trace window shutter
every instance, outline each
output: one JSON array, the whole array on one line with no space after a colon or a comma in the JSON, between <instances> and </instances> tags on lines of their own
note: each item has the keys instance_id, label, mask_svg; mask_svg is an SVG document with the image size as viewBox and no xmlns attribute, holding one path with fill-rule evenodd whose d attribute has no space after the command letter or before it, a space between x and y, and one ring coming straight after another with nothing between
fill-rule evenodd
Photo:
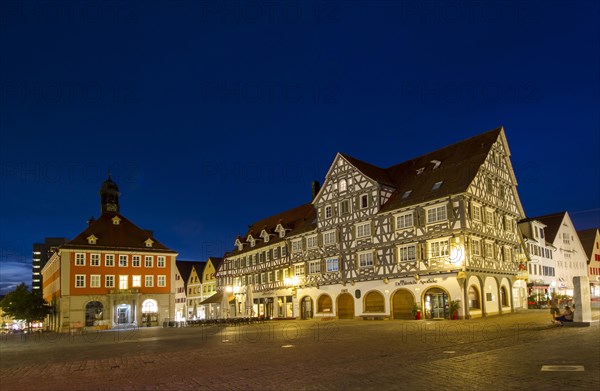
<instances>
[{"instance_id":1,"label":"window shutter","mask_svg":"<svg viewBox=\"0 0 600 391\"><path fill-rule=\"evenodd\" d=\"M421 227L425 226L426 223L425 218L425 211L423 208L419 207L417 210L418 223L417 223L419 227Z\"/></svg>"},{"instance_id":2,"label":"window shutter","mask_svg":"<svg viewBox=\"0 0 600 391\"><path fill-rule=\"evenodd\" d=\"M326 272L326 261L325 259L321 259L320 262L320 270L322 274L325 274Z\"/></svg>"},{"instance_id":3,"label":"window shutter","mask_svg":"<svg viewBox=\"0 0 600 391\"><path fill-rule=\"evenodd\" d=\"M376 250L374 251L373 252L373 266L375 267L379 266L379 255L377 250Z\"/></svg>"},{"instance_id":4,"label":"window shutter","mask_svg":"<svg viewBox=\"0 0 600 391\"><path fill-rule=\"evenodd\" d=\"M390 231L393 232L396 230L396 217L392 215L391 217L390 215Z\"/></svg>"},{"instance_id":5,"label":"window shutter","mask_svg":"<svg viewBox=\"0 0 600 391\"><path fill-rule=\"evenodd\" d=\"M468 218L472 220L473 216L473 212L472 210L473 206L471 201L468 201L467 204L467 214Z\"/></svg>"},{"instance_id":6,"label":"window shutter","mask_svg":"<svg viewBox=\"0 0 600 391\"><path fill-rule=\"evenodd\" d=\"M447 206L447 215L448 219L454 218L454 209L453 204L451 200L449 200Z\"/></svg>"}]
</instances>

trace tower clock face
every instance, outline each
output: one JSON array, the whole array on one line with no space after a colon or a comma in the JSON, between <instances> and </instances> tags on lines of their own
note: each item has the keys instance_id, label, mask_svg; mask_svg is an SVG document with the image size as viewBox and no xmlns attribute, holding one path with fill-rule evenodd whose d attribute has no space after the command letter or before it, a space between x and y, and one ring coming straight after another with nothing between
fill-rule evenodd
<instances>
[{"instance_id":1,"label":"tower clock face","mask_svg":"<svg viewBox=\"0 0 600 391\"><path fill-rule=\"evenodd\" d=\"M117 209L117 208L116 204L108 203L106 207L107 211L116 211Z\"/></svg>"}]
</instances>

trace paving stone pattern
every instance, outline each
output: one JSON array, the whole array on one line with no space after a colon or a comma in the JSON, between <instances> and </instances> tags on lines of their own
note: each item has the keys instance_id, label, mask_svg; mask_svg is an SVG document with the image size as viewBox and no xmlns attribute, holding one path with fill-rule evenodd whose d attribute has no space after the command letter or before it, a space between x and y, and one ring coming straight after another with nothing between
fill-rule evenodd
<instances>
[{"instance_id":1,"label":"paving stone pattern","mask_svg":"<svg viewBox=\"0 0 600 391\"><path fill-rule=\"evenodd\" d=\"M588 328L557 328L550 323L550 315L544 310L531 310L482 319L453 321L273 321L252 326L190 328L147 328L75 335L57 334L3 336L0 342L0 390L328 390L390 390L403 389L424 390L437 388L459 390L534 390L549 389L572 390L600 390L600 335L598 321ZM542 365L584 365L584 372L541 372ZM599 312L594 310L594 319L598 320Z\"/></svg>"}]
</instances>

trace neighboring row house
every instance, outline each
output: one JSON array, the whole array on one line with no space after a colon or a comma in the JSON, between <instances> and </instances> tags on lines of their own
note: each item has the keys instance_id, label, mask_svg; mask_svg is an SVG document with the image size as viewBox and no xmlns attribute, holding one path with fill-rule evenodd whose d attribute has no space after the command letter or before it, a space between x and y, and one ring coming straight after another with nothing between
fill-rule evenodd
<instances>
[{"instance_id":1,"label":"neighboring row house","mask_svg":"<svg viewBox=\"0 0 600 391\"><path fill-rule=\"evenodd\" d=\"M43 280L43 296L54 308L47 324L54 330L67 330L74 327L90 327L107 328L133 326L155 326L175 316L175 294L176 258L178 254L158 241L150 231L139 228L120 213L118 187L109 177L100 188L101 204L101 215L97 220L91 219L85 229L73 239L60 246L42 270Z\"/></svg>"},{"instance_id":2,"label":"neighboring row house","mask_svg":"<svg viewBox=\"0 0 600 391\"><path fill-rule=\"evenodd\" d=\"M516 188L517 184L510 159L510 152L503 128L498 128L386 169L337 153L322 186L311 202L262 220L252 225L245 235L235 240L235 249L226 255L218 276L218 285L223 292L235 292L229 315L249 314L275 318L304 318L336 316L340 319L362 317L410 318L413 307L418 304L427 319L448 318L450 301L460 300L459 317L472 317L509 312L522 303L526 293L525 281L515 278L526 259L521 247L521 235L516 223L525 217Z\"/></svg>"},{"instance_id":3,"label":"neighboring row house","mask_svg":"<svg viewBox=\"0 0 600 391\"><path fill-rule=\"evenodd\" d=\"M549 247L553 250L549 255L553 263L546 268L553 267L550 283L549 293L555 292L561 295L573 296L573 277L580 276L587 276L587 257L584 249L580 241L575 228L567 212L561 212L532 218L538 221L545 225L544 234Z\"/></svg>"},{"instance_id":4,"label":"neighboring row house","mask_svg":"<svg viewBox=\"0 0 600 391\"><path fill-rule=\"evenodd\" d=\"M600 231L596 228L584 230L577 232L586 255L587 259L587 265L590 288L591 299L594 301L600 301Z\"/></svg>"}]
</instances>

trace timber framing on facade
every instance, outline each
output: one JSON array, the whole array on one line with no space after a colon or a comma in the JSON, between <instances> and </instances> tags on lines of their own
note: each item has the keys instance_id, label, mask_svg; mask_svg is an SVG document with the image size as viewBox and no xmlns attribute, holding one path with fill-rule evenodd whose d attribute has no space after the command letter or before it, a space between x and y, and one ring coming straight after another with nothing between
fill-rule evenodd
<instances>
[{"instance_id":1,"label":"timber framing on facade","mask_svg":"<svg viewBox=\"0 0 600 391\"><path fill-rule=\"evenodd\" d=\"M388 168L381 168L340 153L336 155L327 173L322 186L311 202L259 221L251 226L245 235L236 238L234 250L226 254L217 275L217 286L238 292L227 313L234 315L255 315L276 318L301 318L324 317L352 318L363 317L408 318L419 308L427 318L446 318L457 315L450 313L452 301L459 300L458 317L470 317L509 312L526 304L526 286L522 271L526 258L521 246L522 240L517 224L525 216L517 191L517 183L510 159L510 152L503 127L498 128Z\"/></svg>"}]
</instances>

